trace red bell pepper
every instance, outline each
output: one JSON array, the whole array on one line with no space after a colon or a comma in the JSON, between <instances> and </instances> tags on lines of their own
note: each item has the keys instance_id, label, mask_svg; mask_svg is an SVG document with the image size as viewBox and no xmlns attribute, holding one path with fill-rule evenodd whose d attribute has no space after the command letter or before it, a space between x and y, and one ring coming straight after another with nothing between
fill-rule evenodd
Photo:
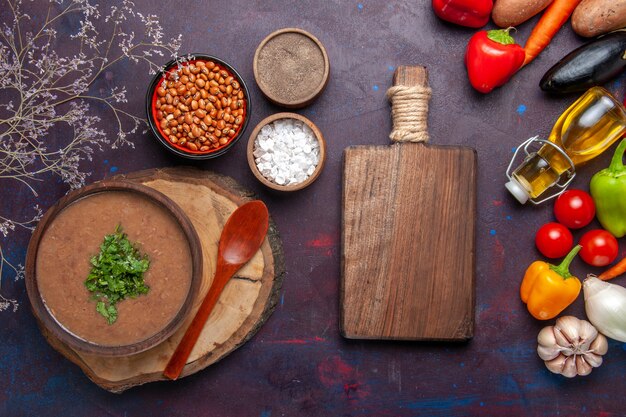
<instances>
[{"instance_id":1,"label":"red bell pepper","mask_svg":"<svg viewBox=\"0 0 626 417\"><path fill-rule=\"evenodd\" d=\"M475 89L483 93L489 93L495 88L504 85L523 65L525 57L525 51L520 45L516 44L508 29L480 31L473 35L468 44L465 57L465 62L470 82Z\"/></svg>"},{"instance_id":2,"label":"red bell pepper","mask_svg":"<svg viewBox=\"0 0 626 417\"><path fill-rule=\"evenodd\" d=\"M432 0L432 6L437 16L446 21L460 25L475 28L479 28L485 25L489 21L493 5L493 0Z\"/></svg>"}]
</instances>

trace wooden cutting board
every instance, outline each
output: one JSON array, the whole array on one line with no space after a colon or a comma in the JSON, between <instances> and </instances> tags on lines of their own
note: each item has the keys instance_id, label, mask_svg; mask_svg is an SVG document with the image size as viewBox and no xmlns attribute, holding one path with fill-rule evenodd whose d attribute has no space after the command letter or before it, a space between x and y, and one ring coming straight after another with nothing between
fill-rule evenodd
<instances>
[{"instance_id":1,"label":"wooden cutting board","mask_svg":"<svg viewBox=\"0 0 626 417\"><path fill-rule=\"evenodd\" d=\"M165 342L143 353L126 357L104 357L76 352L56 338L41 325L42 332L51 345L64 356L78 365L89 378L103 388L112 392L121 392L134 386L165 379L162 372L198 308L210 286L214 274L219 239L223 226L230 215L240 204L253 199L252 193L242 188L233 179L210 172L189 168L169 168L148 170L114 177L144 184L161 192L177 203L187 214L200 237L203 255L203 281L190 315L177 332ZM277 302L284 272L282 245L274 223L271 219L268 235L260 250L228 283L201 334L199 341L192 351L181 377L193 374L220 360L251 338L271 314Z\"/></svg>"},{"instance_id":2,"label":"wooden cutting board","mask_svg":"<svg viewBox=\"0 0 626 417\"><path fill-rule=\"evenodd\" d=\"M347 148L344 153L342 240L341 331L346 338L361 339L425 340L460 341L472 338L474 324L475 282L476 152L470 148L402 142L387 146L360 146ZM397 99L393 112L394 136L399 137L408 132L417 137L427 138L426 117L429 96L428 73L424 67L398 67L394 75L394 86L413 87L396 89Z\"/></svg>"}]
</instances>

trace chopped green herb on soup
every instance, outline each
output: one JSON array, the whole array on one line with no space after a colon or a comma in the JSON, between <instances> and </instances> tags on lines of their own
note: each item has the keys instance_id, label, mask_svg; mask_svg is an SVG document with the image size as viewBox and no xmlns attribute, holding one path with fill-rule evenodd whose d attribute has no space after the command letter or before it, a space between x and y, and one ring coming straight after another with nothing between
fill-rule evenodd
<instances>
[{"instance_id":1,"label":"chopped green herb on soup","mask_svg":"<svg viewBox=\"0 0 626 417\"><path fill-rule=\"evenodd\" d=\"M92 294L92 299L97 301L96 310L112 325L117 319L118 314L116 304L127 298L135 298L140 295L148 293L149 287L145 284L143 275L147 270L150 263L146 255L142 255L122 231L121 225L117 225L115 233L105 236L98 255L92 257L90 261L92 268L85 282L86 287Z\"/></svg>"}]
</instances>

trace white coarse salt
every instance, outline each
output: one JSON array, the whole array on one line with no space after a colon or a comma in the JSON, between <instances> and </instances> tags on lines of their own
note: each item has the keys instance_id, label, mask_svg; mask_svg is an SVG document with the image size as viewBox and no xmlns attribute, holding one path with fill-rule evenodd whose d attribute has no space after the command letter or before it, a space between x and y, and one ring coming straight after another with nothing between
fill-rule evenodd
<instances>
[{"instance_id":1,"label":"white coarse salt","mask_svg":"<svg viewBox=\"0 0 626 417\"><path fill-rule=\"evenodd\" d=\"M255 140L253 155L259 172L267 179L279 185L294 185L304 181L313 174L319 162L320 154L319 142L311 128L301 121L294 119L279 119L261 128Z\"/></svg>"}]
</instances>

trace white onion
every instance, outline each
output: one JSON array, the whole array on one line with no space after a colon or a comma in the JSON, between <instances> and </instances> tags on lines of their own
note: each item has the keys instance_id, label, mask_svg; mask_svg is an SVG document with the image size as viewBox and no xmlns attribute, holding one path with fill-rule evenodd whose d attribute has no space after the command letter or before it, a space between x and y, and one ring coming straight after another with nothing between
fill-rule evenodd
<instances>
[{"instance_id":1,"label":"white onion","mask_svg":"<svg viewBox=\"0 0 626 417\"><path fill-rule=\"evenodd\" d=\"M589 275L583 284L583 288L586 313L589 320L600 332L606 336L619 341L626 342L626 288L618 285L608 283Z\"/></svg>"}]
</instances>

